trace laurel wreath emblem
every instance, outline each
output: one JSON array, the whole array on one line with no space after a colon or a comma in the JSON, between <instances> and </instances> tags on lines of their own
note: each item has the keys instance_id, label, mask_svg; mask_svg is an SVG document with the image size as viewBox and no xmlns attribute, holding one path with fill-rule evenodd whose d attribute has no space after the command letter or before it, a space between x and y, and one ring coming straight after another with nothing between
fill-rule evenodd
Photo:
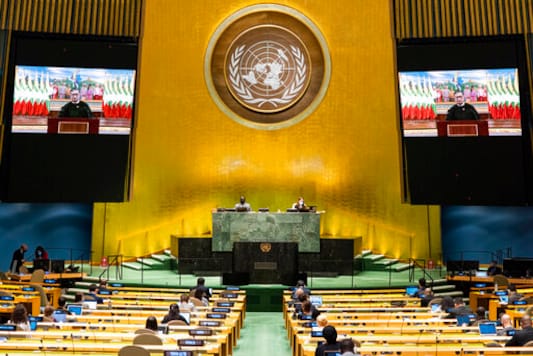
<instances>
[{"instance_id":1,"label":"laurel wreath emblem","mask_svg":"<svg viewBox=\"0 0 533 356\"><path fill-rule=\"evenodd\" d=\"M306 82L307 74L306 75L307 66L305 61L305 57L299 48L292 45L290 45L291 52L296 63L296 70L294 79L289 87L284 91L280 97L272 98L255 97L253 94L241 79L241 76L239 72L239 65L245 50L246 45L243 45L236 48L231 55L229 66L229 80L234 91L242 100L248 104L253 104L260 107L268 103L277 109L278 105L290 103L300 93Z\"/></svg>"}]
</instances>

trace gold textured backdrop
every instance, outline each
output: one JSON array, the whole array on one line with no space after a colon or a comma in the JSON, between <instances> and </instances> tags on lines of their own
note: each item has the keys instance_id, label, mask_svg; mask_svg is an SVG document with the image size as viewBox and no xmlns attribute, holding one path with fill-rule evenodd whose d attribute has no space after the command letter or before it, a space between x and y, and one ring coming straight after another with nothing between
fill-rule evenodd
<instances>
[{"instance_id":1,"label":"gold textured backdrop","mask_svg":"<svg viewBox=\"0 0 533 356\"><path fill-rule=\"evenodd\" d=\"M254 208L267 207L272 211L285 210L302 194L308 203L326 211L322 218L321 235L325 238L363 236L363 246L395 257L438 257L440 253L439 207L411 206L401 202L401 170L394 60L392 6L389 0L275 1L299 10L318 26L328 42L332 63L332 74L329 89L322 103L314 113L295 126L275 131L259 131L240 125L222 113L209 96L203 76L204 54L211 34L225 18L240 8L262 2L249 0L202 1L149 0L145 2L142 17L142 28L131 198L130 202L98 204L94 207L93 248L97 260L103 254L141 255L170 247L170 235L187 236L211 236L211 209L219 207L233 206L243 193Z\"/></svg>"}]
</instances>

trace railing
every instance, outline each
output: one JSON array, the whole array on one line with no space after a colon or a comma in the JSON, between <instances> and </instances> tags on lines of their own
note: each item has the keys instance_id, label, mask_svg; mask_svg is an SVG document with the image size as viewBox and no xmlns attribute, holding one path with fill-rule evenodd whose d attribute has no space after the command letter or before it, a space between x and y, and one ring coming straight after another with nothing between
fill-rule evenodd
<instances>
[{"instance_id":1,"label":"railing","mask_svg":"<svg viewBox=\"0 0 533 356\"><path fill-rule=\"evenodd\" d=\"M335 274L335 276L340 275L348 275L348 270L351 276L351 286L353 289L355 282L354 277L355 267L355 263L354 259L349 260L345 259L321 259L315 261L312 263L307 263L306 266L298 266L298 271L307 271L309 282L309 286L312 287L313 281L314 278L319 277L329 276Z\"/></svg>"},{"instance_id":2,"label":"railing","mask_svg":"<svg viewBox=\"0 0 533 356\"><path fill-rule=\"evenodd\" d=\"M109 274L110 268L115 265L115 279L120 280L123 278L123 255L118 254L120 255L109 255L106 257L108 262L107 266L105 266L104 270L100 273L99 278L99 280L101 280L103 275L107 273L107 278L105 279L109 280L110 275Z\"/></svg>"},{"instance_id":3,"label":"railing","mask_svg":"<svg viewBox=\"0 0 533 356\"><path fill-rule=\"evenodd\" d=\"M53 260L55 259L59 260L63 260L71 266L68 267L73 267L75 262L80 264L80 271L81 273L85 272L85 268L89 269L88 273L91 274L92 272L92 267L91 263L93 251L89 250L73 248L45 248L49 254L49 259Z\"/></svg>"},{"instance_id":4,"label":"railing","mask_svg":"<svg viewBox=\"0 0 533 356\"><path fill-rule=\"evenodd\" d=\"M201 258L195 257L193 258L178 258L176 261L176 273L178 274L179 282L180 286L181 284L182 274L192 274L196 271L218 271L222 279L222 274L228 272L232 272L232 266L227 264L228 260L224 258ZM209 266L209 269L206 267Z\"/></svg>"},{"instance_id":5,"label":"railing","mask_svg":"<svg viewBox=\"0 0 533 356\"><path fill-rule=\"evenodd\" d=\"M409 282L414 282L415 280L415 271L417 267L422 273L424 279L425 278L427 282L429 278L429 283L432 287L434 283L434 279L431 274L427 272L426 267L427 269L426 260L424 259L419 259L409 258Z\"/></svg>"},{"instance_id":6,"label":"railing","mask_svg":"<svg viewBox=\"0 0 533 356\"><path fill-rule=\"evenodd\" d=\"M459 261L468 260L474 260L483 261L487 263L495 259L499 263L503 262L503 257L511 257L511 248L504 248L495 251L477 250L466 250L452 251L444 258L446 258L444 262L448 260L461 260Z\"/></svg>"}]
</instances>

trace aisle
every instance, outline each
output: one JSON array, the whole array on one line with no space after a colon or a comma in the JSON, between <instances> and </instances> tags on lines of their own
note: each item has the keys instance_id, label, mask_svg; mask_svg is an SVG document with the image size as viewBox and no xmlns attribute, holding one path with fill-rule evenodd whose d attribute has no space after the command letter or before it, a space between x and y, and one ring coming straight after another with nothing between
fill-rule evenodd
<instances>
[{"instance_id":1,"label":"aisle","mask_svg":"<svg viewBox=\"0 0 533 356\"><path fill-rule=\"evenodd\" d=\"M246 312L245 326L241 331L241 336L237 343L237 347L234 349L233 356L270 356L274 355L279 356L291 356L291 351L281 312Z\"/></svg>"}]
</instances>

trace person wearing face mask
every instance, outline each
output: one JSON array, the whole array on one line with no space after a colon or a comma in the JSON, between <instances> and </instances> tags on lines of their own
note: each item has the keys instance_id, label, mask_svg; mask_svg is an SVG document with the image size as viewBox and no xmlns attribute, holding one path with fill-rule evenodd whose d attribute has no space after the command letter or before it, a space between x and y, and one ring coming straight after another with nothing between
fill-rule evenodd
<instances>
[{"instance_id":1,"label":"person wearing face mask","mask_svg":"<svg viewBox=\"0 0 533 356\"><path fill-rule=\"evenodd\" d=\"M307 205L305 205L304 199L303 197L299 197L297 201L292 206L293 209L297 209L299 211L308 211L309 209Z\"/></svg>"},{"instance_id":2,"label":"person wearing face mask","mask_svg":"<svg viewBox=\"0 0 533 356\"><path fill-rule=\"evenodd\" d=\"M464 94L459 91L455 93L455 100L456 104L451 107L448 111L447 115L446 120L479 120L480 118L478 113L474 107L470 104L465 102Z\"/></svg>"}]
</instances>

